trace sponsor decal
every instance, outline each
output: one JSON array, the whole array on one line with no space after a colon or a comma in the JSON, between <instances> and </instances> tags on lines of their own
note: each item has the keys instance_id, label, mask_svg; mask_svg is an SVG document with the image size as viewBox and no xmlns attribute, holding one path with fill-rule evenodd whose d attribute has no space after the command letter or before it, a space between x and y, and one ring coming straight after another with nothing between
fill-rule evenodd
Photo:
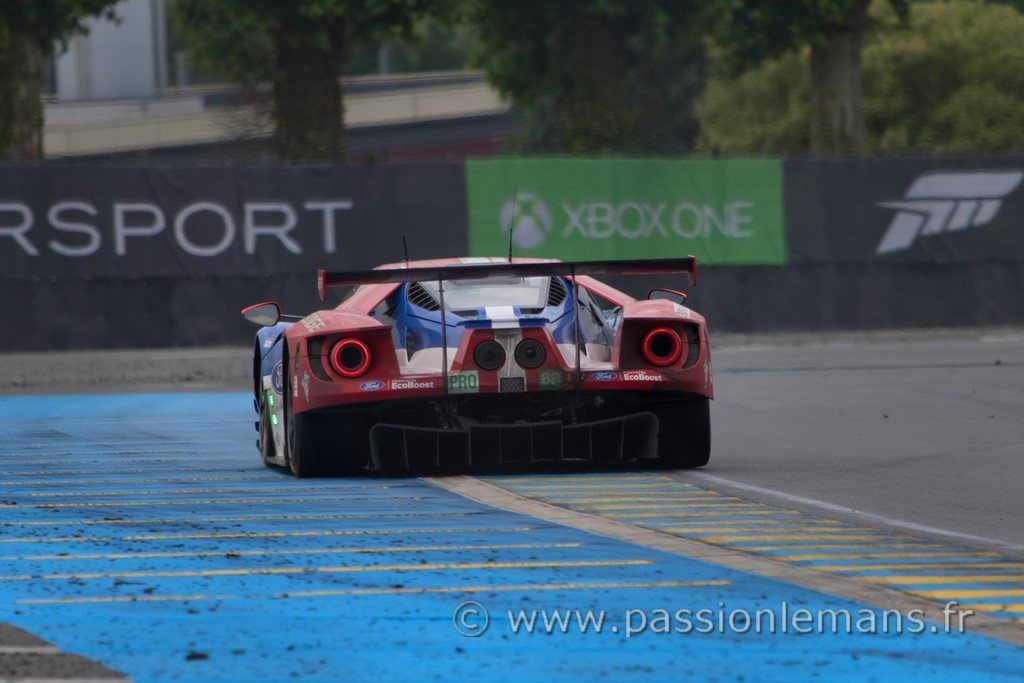
<instances>
[{"instance_id":1,"label":"sponsor decal","mask_svg":"<svg viewBox=\"0 0 1024 683\"><path fill-rule=\"evenodd\" d=\"M876 249L876 254L885 254L908 249L918 238L983 226L991 222L1000 210L1003 198L1017 189L1024 178L1024 170L988 171L925 173L914 180L906 191L903 199L877 203L881 207L897 211Z\"/></svg>"},{"instance_id":2,"label":"sponsor decal","mask_svg":"<svg viewBox=\"0 0 1024 683\"><path fill-rule=\"evenodd\" d=\"M448 387L449 393L479 393L479 380L477 371L466 371L449 375L448 380Z\"/></svg>"},{"instance_id":3,"label":"sponsor decal","mask_svg":"<svg viewBox=\"0 0 1024 683\"><path fill-rule=\"evenodd\" d=\"M276 405L276 401L275 397L273 393L268 391L266 394L266 401L268 405L272 408Z\"/></svg>"},{"instance_id":4,"label":"sponsor decal","mask_svg":"<svg viewBox=\"0 0 1024 683\"><path fill-rule=\"evenodd\" d=\"M251 255L257 252L257 244L276 244L292 255L303 254L305 250L330 254L336 253L339 212L351 210L355 204L350 198L336 198L323 201L247 201L241 203L241 214L232 210L236 202L197 201L169 210L166 202L125 201L96 196L90 202L68 197L34 207L22 202L0 202L0 213L13 213L20 219L14 228L0 228L0 236L10 236L26 255L38 256L44 244L56 255L75 258L89 257L108 249L118 257L131 257L132 252L144 251L146 239L195 257L212 258L237 250ZM159 197L163 193L160 186L166 183L177 191L205 193L200 187L203 180L182 176L179 180L149 179ZM319 243L299 244L292 233L301 224L319 222L321 230L310 229L309 235L323 235ZM56 230L68 240L47 240L37 233L47 229ZM102 213L113 216L111 221L80 221L81 214L94 218ZM80 241L65 237L71 234L86 235L85 245L74 244ZM213 245L194 238L200 234L217 238ZM48 216L48 221L36 220L35 216ZM11 220L4 216L0 224L8 224Z\"/></svg>"},{"instance_id":5,"label":"sponsor decal","mask_svg":"<svg viewBox=\"0 0 1024 683\"><path fill-rule=\"evenodd\" d=\"M391 389L394 390L431 389L436 388L435 381L432 378L428 379L401 379L391 380Z\"/></svg>"},{"instance_id":6,"label":"sponsor decal","mask_svg":"<svg viewBox=\"0 0 1024 683\"><path fill-rule=\"evenodd\" d=\"M548 158L469 160L466 165L471 253L484 254L507 248L509 240L522 252L539 256L567 258L650 258L676 253L692 253L703 263L749 263L780 264L786 261L785 232L783 228L782 165L780 160L731 160L593 159ZM525 188L512 195L507 190L518 182Z\"/></svg>"},{"instance_id":7,"label":"sponsor decal","mask_svg":"<svg viewBox=\"0 0 1024 683\"><path fill-rule=\"evenodd\" d=\"M325 328L326 324L318 314L313 314L303 319L301 323L309 333Z\"/></svg>"},{"instance_id":8,"label":"sponsor decal","mask_svg":"<svg viewBox=\"0 0 1024 683\"><path fill-rule=\"evenodd\" d=\"M298 393L298 378L293 375L292 380L293 398L297 399L299 394Z\"/></svg>"},{"instance_id":9,"label":"sponsor decal","mask_svg":"<svg viewBox=\"0 0 1024 683\"><path fill-rule=\"evenodd\" d=\"M274 342L272 339L266 339L262 345L264 349L268 349L272 347Z\"/></svg>"},{"instance_id":10,"label":"sponsor decal","mask_svg":"<svg viewBox=\"0 0 1024 683\"><path fill-rule=\"evenodd\" d=\"M556 369L549 369L540 369L538 373L539 384L542 389L559 389L564 388L565 384L562 370Z\"/></svg>"},{"instance_id":11,"label":"sponsor decal","mask_svg":"<svg viewBox=\"0 0 1024 683\"><path fill-rule=\"evenodd\" d=\"M618 379L618 373L610 371L599 371L590 373L590 379L597 381L612 381Z\"/></svg>"},{"instance_id":12,"label":"sponsor decal","mask_svg":"<svg viewBox=\"0 0 1024 683\"><path fill-rule=\"evenodd\" d=\"M622 379L626 381L650 381L659 382L664 380L663 375L659 372L647 370L631 370L622 372Z\"/></svg>"},{"instance_id":13,"label":"sponsor decal","mask_svg":"<svg viewBox=\"0 0 1024 683\"><path fill-rule=\"evenodd\" d=\"M271 374L271 384L273 391L279 395L283 394L283 361L278 361L274 367Z\"/></svg>"},{"instance_id":14,"label":"sponsor decal","mask_svg":"<svg viewBox=\"0 0 1024 683\"><path fill-rule=\"evenodd\" d=\"M373 380L364 382L360 386L360 390L366 392L382 390L385 386L385 382L381 380Z\"/></svg>"},{"instance_id":15,"label":"sponsor decal","mask_svg":"<svg viewBox=\"0 0 1024 683\"><path fill-rule=\"evenodd\" d=\"M526 391L525 377L501 377L499 380L499 392L503 393L522 392Z\"/></svg>"},{"instance_id":16,"label":"sponsor decal","mask_svg":"<svg viewBox=\"0 0 1024 683\"><path fill-rule=\"evenodd\" d=\"M303 372L302 386L303 390L305 399L308 403L309 399L309 393L310 385L309 376L307 372Z\"/></svg>"}]
</instances>

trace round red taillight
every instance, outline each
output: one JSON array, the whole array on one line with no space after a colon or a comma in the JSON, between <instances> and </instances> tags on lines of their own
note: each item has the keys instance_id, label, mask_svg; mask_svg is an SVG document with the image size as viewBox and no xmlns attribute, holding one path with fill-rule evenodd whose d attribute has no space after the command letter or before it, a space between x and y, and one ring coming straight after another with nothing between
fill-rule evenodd
<instances>
[{"instance_id":1,"label":"round red taillight","mask_svg":"<svg viewBox=\"0 0 1024 683\"><path fill-rule=\"evenodd\" d=\"M656 367L665 367L673 364L678 361L683 347L680 335L673 329L666 327L658 327L651 330L644 336L641 346L642 354L646 362Z\"/></svg>"},{"instance_id":2,"label":"round red taillight","mask_svg":"<svg viewBox=\"0 0 1024 683\"><path fill-rule=\"evenodd\" d=\"M365 373L370 366L371 358L369 347L362 341L350 338L339 341L332 348L330 355L331 368L344 378L356 378Z\"/></svg>"}]
</instances>

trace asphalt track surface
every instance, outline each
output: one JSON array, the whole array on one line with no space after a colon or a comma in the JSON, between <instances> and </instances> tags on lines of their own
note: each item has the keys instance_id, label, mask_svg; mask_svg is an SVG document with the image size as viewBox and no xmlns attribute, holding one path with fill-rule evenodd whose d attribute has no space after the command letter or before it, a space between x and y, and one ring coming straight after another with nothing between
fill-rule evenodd
<instances>
[{"instance_id":1,"label":"asphalt track surface","mask_svg":"<svg viewBox=\"0 0 1024 683\"><path fill-rule=\"evenodd\" d=\"M145 383L125 382L132 393L0 397L0 618L139 680L460 680L474 679L735 680L1022 680L1024 653L1019 646L977 633L744 633L658 633L654 627L625 638L626 610L662 610L846 609L856 615L868 607L800 586L499 510L417 479L294 480L257 463L249 397L242 392L138 393L139 389L173 384L135 356L111 361L147 367ZM499 477L486 480L529 498L709 544L932 600L960 599L989 616L1015 623L1024 617L1021 458L1024 454L1024 333L996 332L877 338L736 340L716 353L715 455L702 473L640 473ZM602 633L514 633L506 610L608 610ZM452 612L472 599L490 614L489 628L473 638L459 634ZM234 384L240 375L216 367L202 370L197 389ZM468 612L463 628L479 630L480 612ZM81 388L110 392L117 387L99 381ZM44 384L30 369L19 375Z\"/></svg>"},{"instance_id":2,"label":"asphalt track surface","mask_svg":"<svg viewBox=\"0 0 1024 683\"><path fill-rule=\"evenodd\" d=\"M744 494L760 499L802 503L769 495L773 491L871 514L873 524L889 520L968 535L963 540L1024 551L1024 329L987 331L953 330L914 336L888 335L879 338L837 337L825 341L797 337L786 343L739 343L718 349L714 356L717 399L712 406L714 456L702 482L725 487L734 482L763 490L742 489Z\"/></svg>"}]
</instances>

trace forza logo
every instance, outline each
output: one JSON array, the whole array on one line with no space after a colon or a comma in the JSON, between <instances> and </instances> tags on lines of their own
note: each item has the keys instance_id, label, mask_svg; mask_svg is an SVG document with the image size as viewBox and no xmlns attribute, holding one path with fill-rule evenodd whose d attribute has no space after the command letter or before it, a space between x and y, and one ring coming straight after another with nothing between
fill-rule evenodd
<instances>
[{"instance_id":1,"label":"forza logo","mask_svg":"<svg viewBox=\"0 0 1024 683\"><path fill-rule=\"evenodd\" d=\"M1002 198L1017 189L1024 177L1024 170L990 171L942 173L926 173L915 179L907 190L903 200L877 203L880 207L894 209L896 213L876 249L876 254L883 254L904 250L910 247L918 236L930 236L946 232L953 232L986 225L994 219L1002 205Z\"/></svg>"}]
</instances>

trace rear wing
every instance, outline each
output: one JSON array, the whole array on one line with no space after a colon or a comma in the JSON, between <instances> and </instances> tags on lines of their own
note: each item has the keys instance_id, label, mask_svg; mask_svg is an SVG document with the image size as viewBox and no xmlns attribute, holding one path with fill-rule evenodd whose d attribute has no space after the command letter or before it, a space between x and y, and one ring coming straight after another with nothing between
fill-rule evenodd
<instances>
[{"instance_id":1,"label":"rear wing","mask_svg":"<svg viewBox=\"0 0 1024 683\"><path fill-rule=\"evenodd\" d=\"M578 276L652 275L686 273L691 284L696 286L696 259L693 255L681 258L562 262L555 261L533 262L499 262L464 264L441 266L422 266L346 272L329 272L322 269L317 270L317 288L321 301L326 300L327 289L333 287L425 281L434 281L499 277Z\"/></svg>"},{"instance_id":2,"label":"rear wing","mask_svg":"<svg viewBox=\"0 0 1024 683\"><path fill-rule=\"evenodd\" d=\"M578 275L646 275L686 273L691 284L696 284L696 259L692 255L683 258L568 262L549 261L533 262L496 262L395 268L350 272L328 272L322 269L317 271L317 287L321 301L325 300L328 287L431 281L438 283L442 356L442 380L446 398L449 392L448 348L444 281L463 279L482 279L488 277L521 277L568 276L572 279L573 301L578 301ZM574 338L575 356L574 387L577 397L582 383L579 310L574 304ZM447 419L448 404L446 400L441 408Z\"/></svg>"}]
</instances>

